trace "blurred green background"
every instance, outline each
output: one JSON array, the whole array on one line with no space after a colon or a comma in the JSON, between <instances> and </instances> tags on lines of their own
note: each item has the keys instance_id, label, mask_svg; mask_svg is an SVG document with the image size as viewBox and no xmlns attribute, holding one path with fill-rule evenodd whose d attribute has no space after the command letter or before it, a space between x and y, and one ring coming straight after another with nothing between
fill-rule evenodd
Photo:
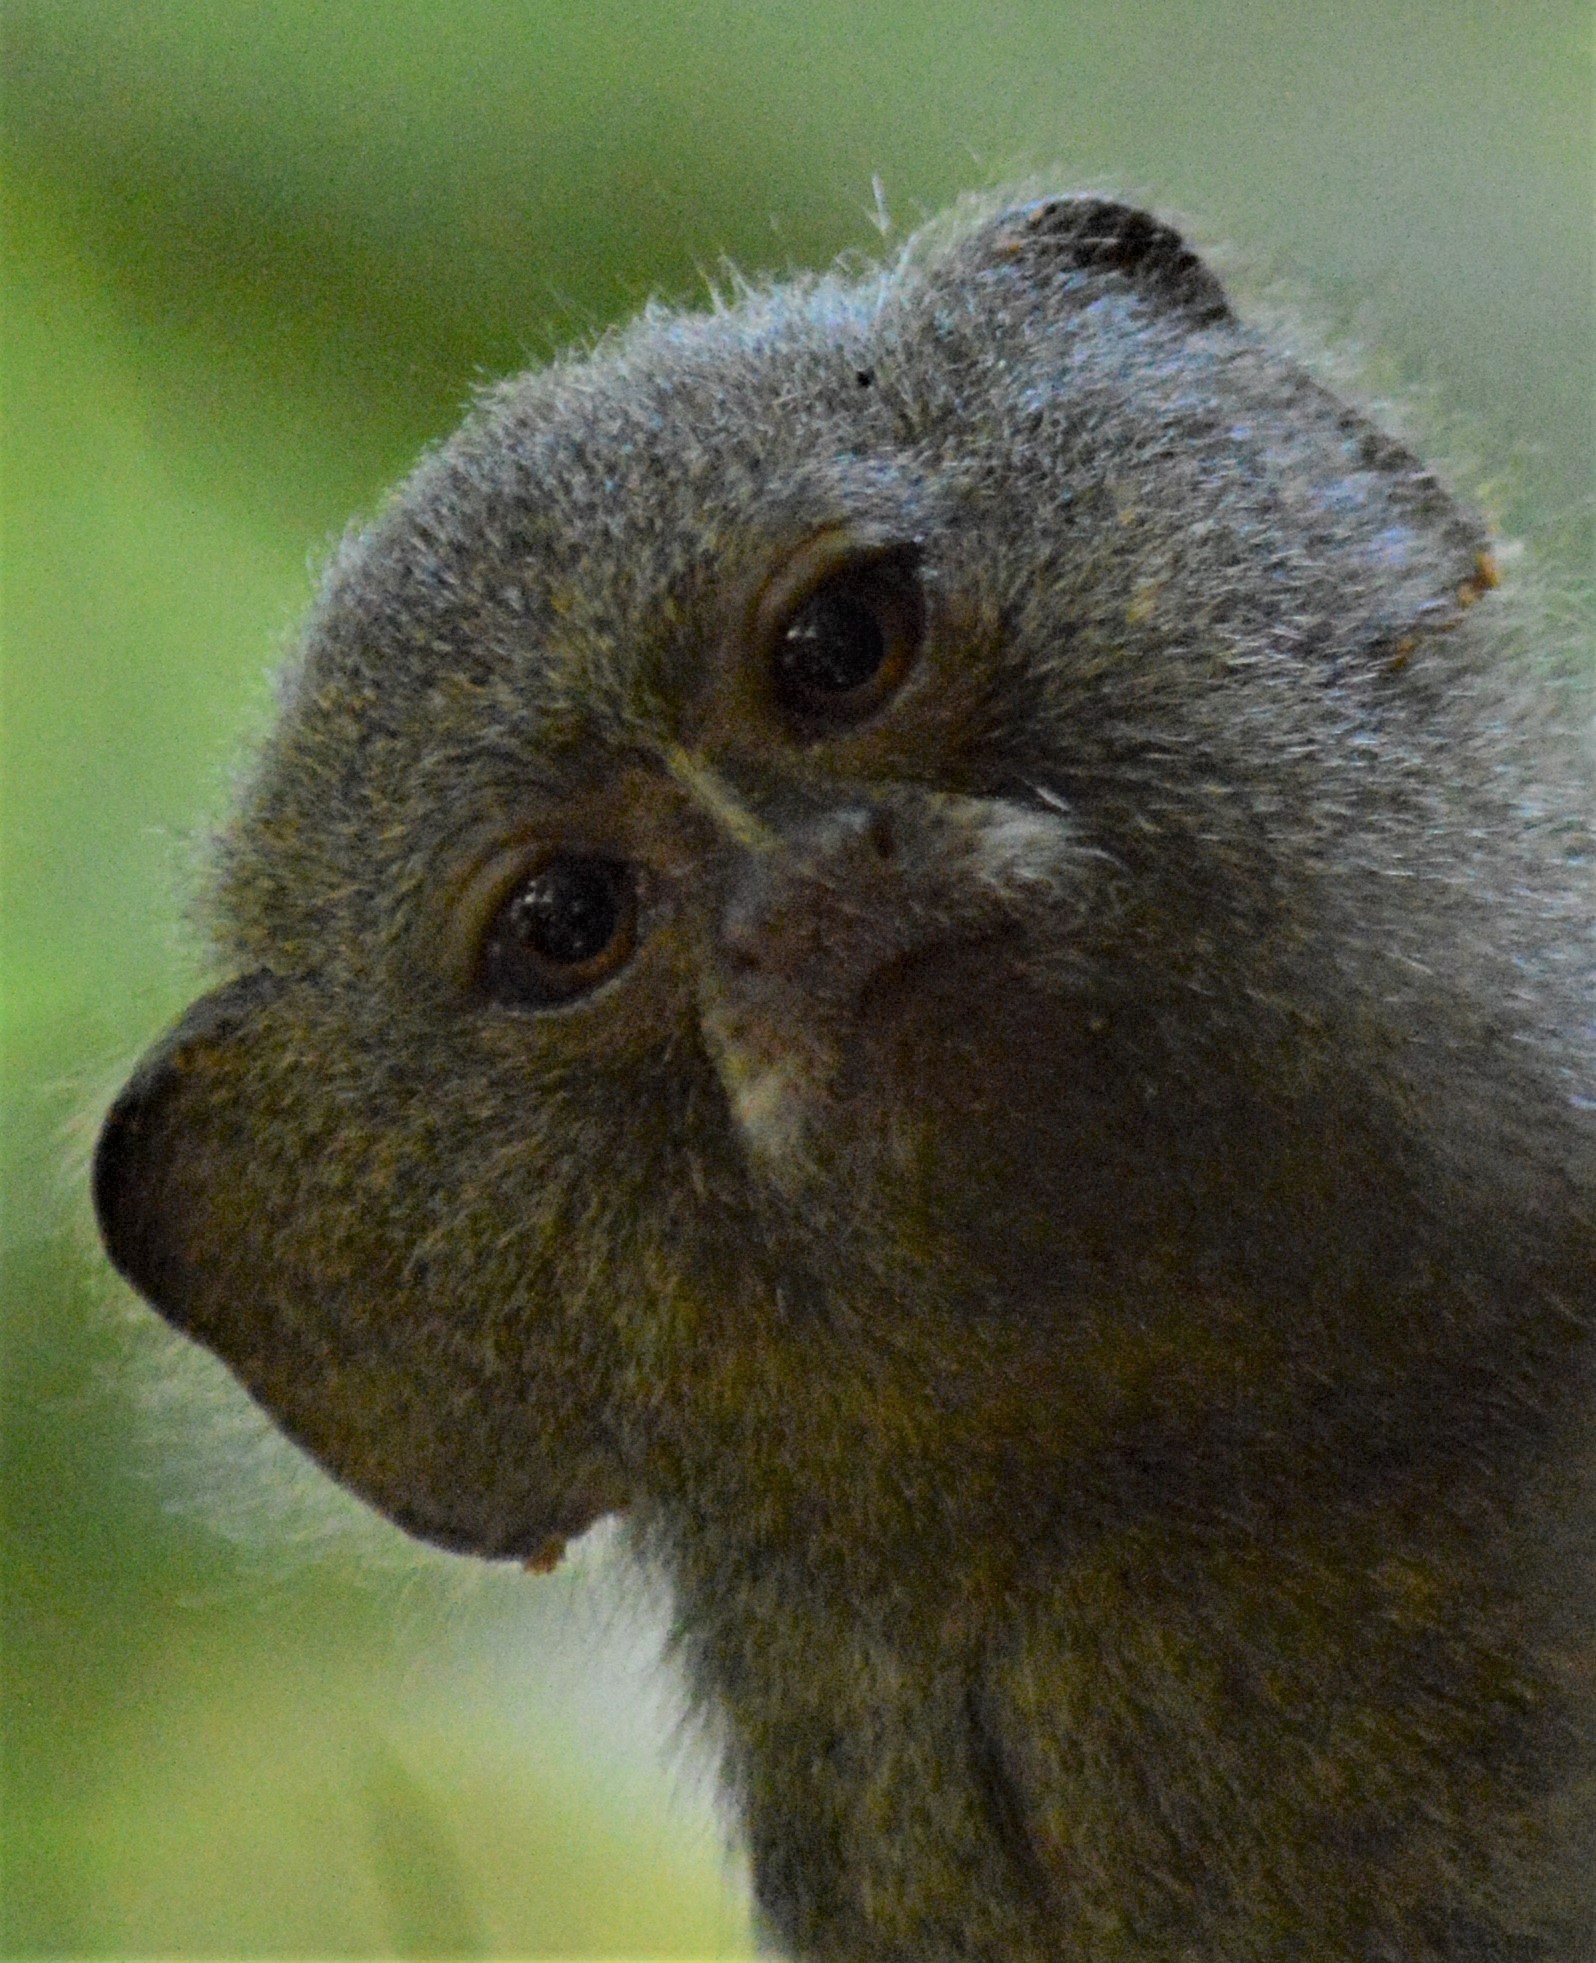
<instances>
[{"instance_id":1,"label":"blurred green background","mask_svg":"<svg viewBox=\"0 0 1596 1963\"><path fill-rule=\"evenodd\" d=\"M1330 330L1379 349L1376 383L1418 390L1443 444L1512 528L1588 570L1593 476L1592 17L1589 1L1337 0L1335 5L1181 4L567 5L470 0L202 0L202 4L8 0L0 17L5 235L3 632L4 1522L0 1944L7 1954L746 1954L744 1891L656 1657L658 1627L599 1549L547 1582L420 1553L299 1468L201 1362L164 1343L95 1264L80 1183L93 1114L133 1054L199 981L181 926L189 872L331 538L455 420L469 389L662 294L690 299L723 259L774 271L877 245L875 178L900 229L961 190L1048 168L1155 197L1308 292Z\"/></svg>"}]
</instances>

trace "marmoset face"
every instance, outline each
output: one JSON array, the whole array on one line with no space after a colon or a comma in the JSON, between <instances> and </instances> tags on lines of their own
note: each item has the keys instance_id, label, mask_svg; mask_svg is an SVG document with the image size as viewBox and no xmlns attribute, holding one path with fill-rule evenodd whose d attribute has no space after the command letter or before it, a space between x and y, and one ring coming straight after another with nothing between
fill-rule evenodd
<instances>
[{"instance_id":1,"label":"marmoset face","mask_svg":"<svg viewBox=\"0 0 1596 1963\"><path fill-rule=\"evenodd\" d=\"M1320 767L1356 730L1403 716L1392 682L1483 587L1480 535L1411 459L1245 333L1175 236L1122 208L1066 199L999 215L863 278L755 292L706 317L654 314L589 354L497 389L333 562L272 736L223 845L213 908L222 982L148 1058L110 1118L96 1169L99 1211L116 1263L173 1322L219 1352L277 1419L340 1477L414 1531L483 1553L530 1555L649 1491L677 1491L775 1423L795 1465L858 1427L911 1454L958 1394L1005 1451L1030 1434L1029 1385L1085 1432L1148 1394L1179 1322L1190 1396L1205 1383L1186 1303L1226 1306L1314 1200L1271 1115L1287 978L1304 962L1317 844L1349 809Z\"/></svg>"}]
</instances>

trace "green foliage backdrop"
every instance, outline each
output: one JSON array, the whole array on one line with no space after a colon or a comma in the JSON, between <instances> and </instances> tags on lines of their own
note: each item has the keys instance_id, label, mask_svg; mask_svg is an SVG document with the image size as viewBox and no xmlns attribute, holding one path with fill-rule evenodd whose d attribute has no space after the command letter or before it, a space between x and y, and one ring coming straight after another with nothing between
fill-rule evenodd
<instances>
[{"instance_id":1,"label":"green foliage backdrop","mask_svg":"<svg viewBox=\"0 0 1596 1963\"><path fill-rule=\"evenodd\" d=\"M78 1174L95 1106L199 978L180 926L188 872L330 538L453 421L470 389L663 293L690 299L724 259L770 271L876 246L877 191L901 229L960 190L1050 169L1155 197L1308 284L1334 330L1378 342L1393 377L1433 397L1448 443L1512 528L1546 531L1564 553L1589 549L1592 472L1591 14L1586 0L1345 0L1333 7L1137 0L627 5L515 0L8 0L0 30L4 154L3 975L3 1724L0 1943L8 1954L743 1954L747 1915L688 1747L655 1769L669 1720L637 1621L603 1576L536 1582L417 1554L300 1475L205 1371L173 1358L95 1266Z\"/></svg>"}]
</instances>

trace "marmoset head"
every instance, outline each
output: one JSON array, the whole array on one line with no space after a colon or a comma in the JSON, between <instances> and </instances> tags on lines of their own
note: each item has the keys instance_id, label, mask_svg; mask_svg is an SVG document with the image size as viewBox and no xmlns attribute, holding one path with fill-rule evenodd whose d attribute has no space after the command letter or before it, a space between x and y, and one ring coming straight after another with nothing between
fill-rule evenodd
<instances>
[{"instance_id":1,"label":"marmoset head","mask_svg":"<svg viewBox=\"0 0 1596 1963\"><path fill-rule=\"evenodd\" d=\"M704 315L652 310L590 351L494 389L335 558L218 863L213 906L218 983L144 1061L107 1120L94 1173L101 1224L115 1264L170 1321L219 1353L275 1418L337 1476L412 1531L481 1554L535 1556L606 1511L649 1502L741 1506L768 1532L828 1533L870 1438L908 1515L925 1499L915 1465L964 1466L977 1496L1122 1428L1179 1420L1237 1382L1287 1381L1296 1344L1378 1360L1389 1328L1360 1325L1358 1276L1427 1259L1412 1188L1374 1171L1431 1042L1407 955L1437 800L1469 757L1453 707L1479 685L1466 612L1494 581L1483 531L1406 452L1237 321L1211 272L1160 222L1100 198L1057 199L973 215L923 234L889 268L742 292ZM1350 1070L1347 1041L1381 1016L1385 1037Z\"/></svg>"}]
</instances>

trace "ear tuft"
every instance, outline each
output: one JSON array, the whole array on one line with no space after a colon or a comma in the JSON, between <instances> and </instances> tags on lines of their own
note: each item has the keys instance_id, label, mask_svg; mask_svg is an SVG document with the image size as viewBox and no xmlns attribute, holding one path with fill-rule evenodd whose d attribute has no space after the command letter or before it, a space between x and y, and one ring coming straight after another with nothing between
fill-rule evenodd
<instances>
[{"instance_id":1,"label":"ear tuft","mask_svg":"<svg viewBox=\"0 0 1596 1963\"><path fill-rule=\"evenodd\" d=\"M1228 300L1217 278L1173 228L1141 210L1113 200L1086 196L1048 198L1004 212L986 233L988 254L995 261L1026 259L1043 269L1058 263L1083 273L1108 272L1120 275L1142 296L1164 309L1182 313L1195 324L1214 325L1234 320Z\"/></svg>"}]
</instances>

